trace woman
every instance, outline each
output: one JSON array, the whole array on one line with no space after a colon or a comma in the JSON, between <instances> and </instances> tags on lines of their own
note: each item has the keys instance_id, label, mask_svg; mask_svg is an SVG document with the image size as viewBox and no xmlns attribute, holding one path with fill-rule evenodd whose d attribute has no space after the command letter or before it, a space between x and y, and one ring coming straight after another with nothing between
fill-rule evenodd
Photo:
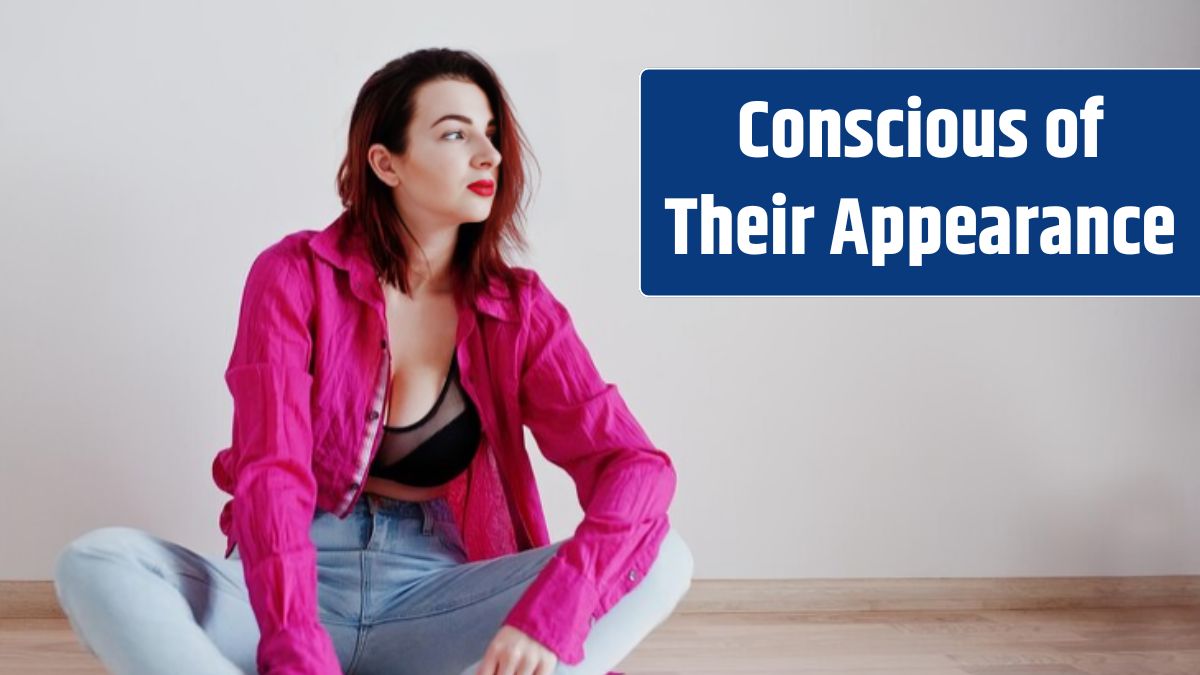
<instances>
[{"instance_id":1,"label":"woman","mask_svg":"<svg viewBox=\"0 0 1200 675\"><path fill-rule=\"evenodd\" d=\"M117 526L90 531L67 546L57 561L54 587L75 632L111 671L121 673L462 673L496 674L606 673L671 613L691 583L692 557L665 513L676 488L670 457L652 445L613 385L602 380L565 310L534 271L504 263L501 244L522 247L523 138L502 85L488 66L469 52L435 49L410 53L374 73L359 93L337 185L345 211L325 229L294 232L260 253L249 271L226 380L234 400L233 442L213 460L213 479L230 495L219 520L228 542L224 557L204 556L142 531ZM529 426L541 452L573 478L585 516L572 537L551 544L524 442L523 426Z\"/></svg>"}]
</instances>

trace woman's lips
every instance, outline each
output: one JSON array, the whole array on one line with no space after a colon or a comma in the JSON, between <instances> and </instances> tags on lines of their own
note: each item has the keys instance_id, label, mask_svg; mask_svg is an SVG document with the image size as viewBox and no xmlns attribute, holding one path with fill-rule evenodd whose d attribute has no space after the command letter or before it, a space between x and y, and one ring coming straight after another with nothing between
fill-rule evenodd
<instances>
[{"instance_id":1,"label":"woman's lips","mask_svg":"<svg viewBox=\"0 0 1200 675\"><path fill-rule=\"evenodd\" d=\"M493 181L478 181L469 185L468 189L482 196L490 196L493 194L495 186Z\"/></svg>"}]
</instances>

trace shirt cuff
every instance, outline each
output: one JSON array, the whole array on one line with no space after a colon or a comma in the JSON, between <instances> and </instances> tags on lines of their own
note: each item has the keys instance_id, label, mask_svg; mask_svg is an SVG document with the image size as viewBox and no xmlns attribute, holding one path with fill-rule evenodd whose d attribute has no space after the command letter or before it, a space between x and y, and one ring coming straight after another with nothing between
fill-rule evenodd
<instances>
[{"instance_id":1,"label":"shirt cuff","mask_svg":"<svg viewBox=\"0 0 1200 675\"><path fill-rule=\"evenodd\" d=\"M343 675L331 637L320 623L312 623L301 626L291 626L272 635L261 638L257 649L257 666L260 672L282 675Z\"/></svg>"},{"instance_id":2,"label":"shirt cuff","mask_svg":"<svg viewBox=\"0 0 1200 675\"><path fill-rule=\"evenodd\" d=\"M555 555L546 565L509 612L503 623L519 629L556 654L560 662L569 665L576 665L584 659L583 644L591 627L598 602L598 595L591 581L564 563L561 556Z\"/></svg>"}]
</instances>

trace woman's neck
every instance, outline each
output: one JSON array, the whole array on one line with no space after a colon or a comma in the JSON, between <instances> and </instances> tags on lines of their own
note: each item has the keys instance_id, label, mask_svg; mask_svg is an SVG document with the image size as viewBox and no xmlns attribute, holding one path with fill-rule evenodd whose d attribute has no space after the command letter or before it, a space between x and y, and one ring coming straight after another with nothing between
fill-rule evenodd
<instances>
[{"instance_id":1,"label":"woman's neck","mask_svg":"<svg viewBox=\"0 0 1200 675\"><path fill-rule=\"evenodd\" d=\"M453 292L454 282L451 262L458 237L458 228L442 228L424 231L410 227L417 240L405 234L402 238L405 244L408 262L407 279L410 295L415 298L418 294L425 295L441 295Z\"/></svg>"}]
</instances>

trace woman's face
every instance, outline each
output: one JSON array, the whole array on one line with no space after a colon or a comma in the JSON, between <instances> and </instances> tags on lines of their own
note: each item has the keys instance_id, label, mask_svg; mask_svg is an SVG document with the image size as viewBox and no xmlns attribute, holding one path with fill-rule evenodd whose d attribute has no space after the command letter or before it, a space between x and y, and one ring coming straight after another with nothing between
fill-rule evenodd
<instances>
[{"instance_id":1,"label":"woman's face","mask_svg":"<svg viewBox=\"0 0 1200 675\"><path fill-rule=\"evenodd\" d=\"M414 114L407 131L408 148L402 155L392 155L391 165L398 183L393 189L401 215L410 228L456 226L462 223L484 221L490 213L498 180L498 168L501 157L493 142L496 137L496 127L490 105L483 90L474 83L446 79L426 82L416 90ZM468 187L481 180L492 182L491 190L473 190Z\"/></svg>"}]
</instances>

